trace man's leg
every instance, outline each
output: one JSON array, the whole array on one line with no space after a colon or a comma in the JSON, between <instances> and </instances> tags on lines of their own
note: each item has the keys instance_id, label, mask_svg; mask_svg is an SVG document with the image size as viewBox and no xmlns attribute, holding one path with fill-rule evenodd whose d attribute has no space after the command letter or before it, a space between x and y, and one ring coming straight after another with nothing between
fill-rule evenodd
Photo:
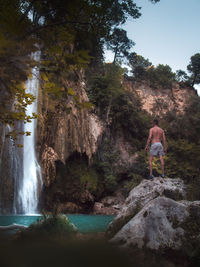
<instances>
[{"instance_id":1,"label":"man's leg","mask_svg":"<svg viewBox=\"0 0 200 267\"><path fill-rule=\"evenodd\" d=\"M152 165L153 155L150 155L149 158L149 164L150 176L152 176Z\"/></svg>"},{"instance_id":2,"label":"man's leg","mask_svg":"<svg viewBox=\"0 0 200 267\"><path fill-rule=\"evenodd\" d=\"M162 175L164 176L164 160L162 155L160 155L160 159L162 171Z\"/></svg>"}]
</instances>

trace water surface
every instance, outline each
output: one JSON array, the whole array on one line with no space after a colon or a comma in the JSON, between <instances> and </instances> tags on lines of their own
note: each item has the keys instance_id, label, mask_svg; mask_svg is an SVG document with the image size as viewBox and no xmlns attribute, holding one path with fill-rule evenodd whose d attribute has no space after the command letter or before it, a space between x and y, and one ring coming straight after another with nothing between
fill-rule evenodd
<instances>
[{"instance_id":1,"label":"water surface","mask_svg":"<svg viewBox=\"0 0 200 267\"><path fill-rule=\"evenodd\" d=\"M70 219L68 220L75 225L79 232L84 233L86 233L105 232L107 228L109 223L114 219L114 216L108 215L96 215L70 214L66 216ZM23 226L28 226L33 223L34 223L38 222L36 221L42 218L42 216L40 215L8 215L4 216L0 216L0 226L7 226L15 223L16 224L25 225Z\"/></svg>"}]
</instances>

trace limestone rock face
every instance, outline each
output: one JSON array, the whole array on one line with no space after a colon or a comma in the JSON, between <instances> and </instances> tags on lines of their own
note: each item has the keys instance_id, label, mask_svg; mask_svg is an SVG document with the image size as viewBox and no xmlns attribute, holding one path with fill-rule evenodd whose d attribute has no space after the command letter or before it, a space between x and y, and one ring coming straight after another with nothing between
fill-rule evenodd
<instances>
[{"instance_id":1,"label":"limestone rock face","mask_svg":"<svg viewBox=\"0 0 200 267\"><path fill-rule=\"evenodd\" d=\"M62 103L51 100L51 102L45 95L40 95L39 103L39 107L41 111L38 123L37 136L38 134L37 143L37 149L42 167L43 177L45 185L49 186L49 184L55 180L55 160L60 160L65 164L70 155L76 153L85 154L88 158L90 160L92 156L96 151L98 146L98 141L104 129L103 123L98 118L92 111L86 107L84 108L78 106L72 97L66 100L66 103ZM73 88L74 93L79 100L80 103L88 102L89 100L85 90L85 84L82 77L80 77L77 83L66 81L65 88ZM66 113L66 107L71 111ZM53 157L49 155L53 153ZM51 169L49 172L49 165ZM50 173L52 169L52 173Z\"/></svg>"},{"instance_id":2,"label":"limestone rock face","mask_svg":"<svg viewBox=\"0 0 200 267\"><path fill-rule=\"evenodd\" d=\"M192 202L184 200L180 200L185 194L185 188L181 179L162 179L158 177L152 181L144 180L136 187L131 191L125 203L124 207L109 226L107 232L107 236L111 238L111 242L118 244L120 246L129 248L133 247L144 248L144 247L155 250L168 248L177 250L182 248L185 243L190 242L192 237L192 243L197 240L200 234L199 224L200 222L200 201L196 201Z\"/></svg>"},{"instance_id":3,"label":"limestone rock face","mask_svg":"<svg viewBox=\"0 0 200 267\"><path fill-rule=\"evenodd\" d=\"M58 156L56 152L54 151L52 147L47 147L47 145L42 154L41 168L42 166L42 174L45 186L47 187L55 180L56 174L56 170L55 161L58 160Z\"/></svg>"},{"instance_id":4,"label":"limestone rock face","mask_svg":"<svg viewBox=\"0 0 200 267\"><path fill-rule=\"evenodd\" d=\"M184 230L180 227L174 228L172 223L177 221L180 223L184 221L189 215L186 209L186 206L171 199L163 197L158 197L150 202L119 231L110 241L121 244L126 247L137 246L141 248L145 247L156 250L162 247L167 247L171 248L176 249L180 248L181 244L181 240L184 235Z\"/></svg>"},{"instance_id":5,"label":"limestone rock face","mask_svg":"<svg viewBox=\"0 0 200 267\"><path fill-rule=\"evenodd\" d=\"M173 199L180 199L184 197L185 193L185 187L183 181L180 179L163 179L159 177L152 180L154 181L148 180L144 180L137 186L131 190L128 197L125 202L121 211L116 217L113 222L109 227L107 233L108 236L111 237L115 234L132 218L148 203L159 196L165 196L169 197Z\"/></svg>"},{"instance_id":6,"label":"limestone rock face","mask_svg":"<svg viewBox=\"0 0 200 267\"><path fill-rule=\"evenodd\" d=\"M187 102L192 95L196 95L197 94L196 90L183 84L177 82L173 84L172 88L153 88L147 83L149 82L137 82L129 81L125 80L124 83L125 86L128 91L138 94L142 102L143 109L144 109L149 113L153 113L159 115L160 110L159 109L155 110L155 104L158 103L163 112L166 112L175 108L179 111L182 112L185 107Z\"/></svg>"}]
</instances>

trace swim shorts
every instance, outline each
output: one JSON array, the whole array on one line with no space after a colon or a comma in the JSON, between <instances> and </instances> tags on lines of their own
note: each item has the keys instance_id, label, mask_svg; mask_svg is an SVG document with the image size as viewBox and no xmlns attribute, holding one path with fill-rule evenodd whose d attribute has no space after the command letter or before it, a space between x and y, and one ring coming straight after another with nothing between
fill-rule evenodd
<instances>
[{"instance_id":1,"label":"swim shorts","mask_svg":"<svg viewBox=\"0 0 200 267\"><path fill-rule=\"evenodd\" d=\"M157 143L153 143L150 148L150 155L155 156L163 156L164 154L163 147L161 143L159 142L155 142Z\"/></svg>"}]
</instances>

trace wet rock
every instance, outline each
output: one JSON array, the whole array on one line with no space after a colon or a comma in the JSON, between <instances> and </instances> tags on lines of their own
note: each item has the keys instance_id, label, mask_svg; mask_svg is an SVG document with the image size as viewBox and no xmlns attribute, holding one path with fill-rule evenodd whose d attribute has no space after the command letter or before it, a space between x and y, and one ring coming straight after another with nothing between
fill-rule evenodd
<instances>
[{"instance_id":1,"label":"wet rock","mask_svg":"<svg viewBox=\"0 0 200 267\"><path fill-rule=\"evenodd\" d=\"M47 188L52 182L54 182L56 175L56 165L55 163L57 159L58 161L58 155L54 150L52 147L45 146L45 148L42 154L42 162L41 160L42 173L44 184Z\"/></svg>"},{"instance_id":2,"label":"wet rock","mask_svg":"<svg viewBox=\"0 0 200 267\"><path fill-rule=\"evenodd\" d=\"M125 200L124 196L119 192L116 192L114 196L107 196L103 198L102 198L100 202L95 202L93 209L93 214L113 215L117 215L119 212Z\"/></svg>"},{"instance_id":3,"label":"wet rock","mask_svg":"<svg viewBox=\"0 0 200 267\"><path fill-rule=\"evenodd\" d=\"M92 213L96 215L117 215L119 211L120 210L114 207L105 207L103 203L99 202L95 202L93 209L93 212Z\"/></svg>"}]
</instances>

